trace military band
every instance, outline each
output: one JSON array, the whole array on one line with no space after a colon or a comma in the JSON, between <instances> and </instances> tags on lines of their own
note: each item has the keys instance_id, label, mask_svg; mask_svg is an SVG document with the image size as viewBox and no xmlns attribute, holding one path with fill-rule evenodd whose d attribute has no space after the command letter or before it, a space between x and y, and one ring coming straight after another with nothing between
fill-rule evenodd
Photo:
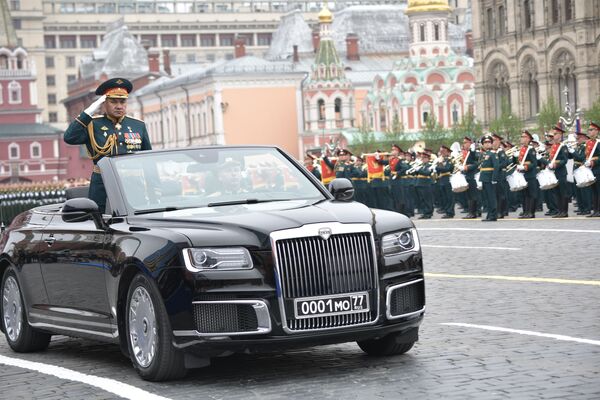
<instances>
[{"instance_id":1,"label":"military band","mask_svg":"<svg viewBox=\"0 0 600 400\"><path fill-rule=\"evenodd\" d=\"M404 150L394 143L387 153L380 150L361 155L353 155L349 149L337 149L337 162L332 162L330 153L321 158L337 177L349 178L355 186L355 200L363 203L370 207L393 210L411 217L417 215L419 219L430 219L435 208L443 219L455 218L456 207L462 208L466 219L475 219L486 213L482 221L495 221L508 216L510 211L522 210L516 217L524 219L534 218L544 202L548 209L547 215L557 218L568 217L569 204L575 197L578 207L577 214L600 218L600 149L598 138L600 126L592 121L587 132L576 132L577 142L564 138L566 130L559 124L553 127L548 135L548 139L542 143L527 130L522 131L519 140L521 146L514 146L498 134L487 134L477 141L468 136L464 137L460 149L441 145L437 153L425 148ZM575 179L568 180L567 163L572 159ZM319 158L310 156L312 171L318 168ZM383 168L371 171L372 166Z\"/></svg>"}]
</instances>

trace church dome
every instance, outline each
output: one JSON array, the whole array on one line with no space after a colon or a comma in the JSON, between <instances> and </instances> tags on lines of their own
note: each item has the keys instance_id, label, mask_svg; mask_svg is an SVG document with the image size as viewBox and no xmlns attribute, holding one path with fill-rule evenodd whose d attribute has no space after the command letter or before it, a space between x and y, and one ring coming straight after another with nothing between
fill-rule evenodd
<instances>
[{"instance_id":1,"label":"church dome","mask_svg":"<svg viewBox=\"0 0 600 400\"><path fill-rule=\"evenodd\" d=\"M319 12L318 17L320 23L331 23L333 19L333 15L324 2L322 10Z\"/></svg>"},{"instance_id":2,"label":"church dome","mask_svg":"<svg viewBox=\"0 0 600 400\"><path fill-rule=\"evenodd\" d=\"M450 12L450 7L447 0L408 0L408 7L405 13L408 14L420 12L443 11Z\"/></svg>"}]
</instances>

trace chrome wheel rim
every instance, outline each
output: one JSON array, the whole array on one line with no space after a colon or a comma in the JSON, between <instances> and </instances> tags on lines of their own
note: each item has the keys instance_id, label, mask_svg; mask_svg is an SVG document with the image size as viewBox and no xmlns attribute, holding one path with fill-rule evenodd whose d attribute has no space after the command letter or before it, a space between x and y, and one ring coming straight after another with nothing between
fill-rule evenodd
<instances>
[{"instance_id":1,"label":"chrome wheel rim","mask_svg":"<svg viewBox=\"0 0 600 400\"><path fill-rule=\"evenodd\" d=\"M146 289L140 286L135 289L132 295L128 312L129 334L133 354L138 364L142 367L147 368L152 362L156 353L158 337L154 308L151 297Z\"/></svg>"},{"instance_id":2,"label":"chrome wheel rim","mask_svg":"<svg viewBox=\"0 0 600 400\"><path fill-rule=\"evenodd\" d=\"M9 276L5 282L3 290L3 315L4 325L6 329L6 333L9 339L14 342L19 338L22 328L23 319L22 318L22 305L20 291L16 280L13 276Z\"/></svg>"}]
</instances>

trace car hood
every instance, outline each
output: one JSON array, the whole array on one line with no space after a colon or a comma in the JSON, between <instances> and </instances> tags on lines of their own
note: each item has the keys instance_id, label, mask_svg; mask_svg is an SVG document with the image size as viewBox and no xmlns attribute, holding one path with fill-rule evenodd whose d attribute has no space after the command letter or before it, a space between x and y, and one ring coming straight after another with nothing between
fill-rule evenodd
<instances>
[{"instance_id":1,"label":"car hood","mask_svg":"<svg viewBox=\"0 0 600 400\"><path fill-rule=\"evenodd\" d=\"M213 246L236 245L253 246L264 248L269 246L269 234L274 231L297 228L307 224L332 222L349 223L365 223L375 227L377 215L382 210L372 210L358 202L321 201L315 204L304 200L289 201L210 207L194 208L133 217L129 219L129 224L152 228L171 229L187 236L193 246ZM410 220L402 215L388 212L395 226L399 223L407 227L412 226Z\"/></svg>"}]
</instances>

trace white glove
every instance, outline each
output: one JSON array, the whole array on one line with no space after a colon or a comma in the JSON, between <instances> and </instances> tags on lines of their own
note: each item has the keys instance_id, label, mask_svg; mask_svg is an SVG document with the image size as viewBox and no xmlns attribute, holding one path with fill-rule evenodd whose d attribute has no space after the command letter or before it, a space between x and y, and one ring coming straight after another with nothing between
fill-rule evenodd
<instances>
[{"instance_id":1,"label":"white glove","mask_svg":"<svg viewBox=\"0 0 600 400\"><path fill-rule=\"evenodd\" d=\"M553 162L551 162L548 166L549 169L551 170L555 169L555 163Z\"/></svg>"},{"instance_id":2,"label":"white glove","mask_svg":"<svg viewBox=\"0 0 600 400\"><path fill-rule=\"evenodd\" d=\"M498 183L496 181L492 181L493 186L494 185Z\"/></svg>"},{"instance_id":3,"label":"white glove","mask_svg":"<svg viewBox=\"0 0 600 400\"><path fill-rule=\"evenodd\" d=\"M380 156L379 152L375 152L375 158L376 160L380 160Z\"/></svg>"},{"instance_id":4,"label":"white glove","mask_svg":"<svg viewBox=\"0 0 600 400\"><path fill-rule=\"evenodd\" d=\"M107 95L103 95L95 101L87 108L84 110L84 114L85 113L91 117L92 117L95 112L101 105L105 100Z\"/></svg>"},{"instance_id":5,"label":"white glove","mask_svg":"<svg viewBox=\"0 0 600 400\"><path fill-rule=\"evenodd\" d=\"M520 165L518 166L517 167L517 171L522 172L525 170L525 167Z\"/></svg>"},{"instance_id":6,"label":"white glove","mask_svg":"<svg viewBox=\"0 0 600 400\"><path fill-rule=\"evenodd\" d=\"M591 161L587 160L589 161L586 161L584 165L589 168L590 166L591 168Z\"/></svg>"},{"instance_id":7,"label":"white glove","mask_svg":"<svg viewBox=\"0 0 600 400\"><path fill-rule=\"evenodd\" d=\"M470 150L473 151L475 151L476 148L475 143L472 143L470 146Z\"/></svg>"}]
</instances>

